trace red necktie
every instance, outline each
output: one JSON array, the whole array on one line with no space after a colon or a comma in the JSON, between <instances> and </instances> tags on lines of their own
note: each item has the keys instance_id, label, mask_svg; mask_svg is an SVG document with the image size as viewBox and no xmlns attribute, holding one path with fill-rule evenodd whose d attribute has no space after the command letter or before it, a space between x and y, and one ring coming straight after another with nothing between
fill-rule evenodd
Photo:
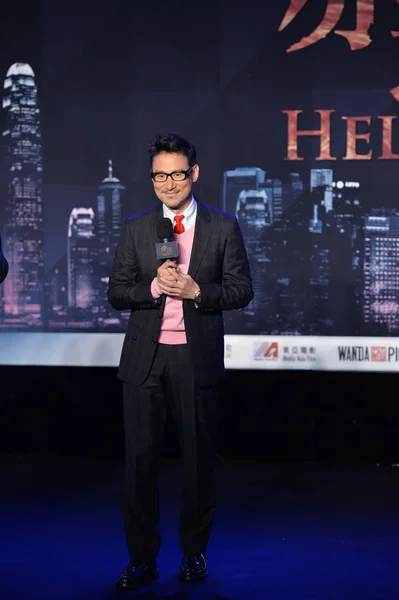
<instances>
[{"instance_id":1,"label":"red necktie","mask_svg":"<svg viewBox=\"0 0 399 600\"><path fill-rule=\"evenodd\" d=\"M184 232L185 230L184 226L182 223L183 218L184 220L184 215L176 215L174 218L174 219L176 223L174 227L174 231L176 234L180 234Z\"/></svg>"}]
</instances>

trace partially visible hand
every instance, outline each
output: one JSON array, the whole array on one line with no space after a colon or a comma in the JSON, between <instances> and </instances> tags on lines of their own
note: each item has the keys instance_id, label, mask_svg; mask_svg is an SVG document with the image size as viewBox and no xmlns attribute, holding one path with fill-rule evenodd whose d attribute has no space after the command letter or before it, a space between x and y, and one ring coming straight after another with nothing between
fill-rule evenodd
<instances>
[{"instance_id":1,"label":"partially visible hand","mask_svg":"<svg viewBox=\"0 0 399 600\"><path fill-rule=\"evenodd\" d=\"M175 261L168 260L163 263L157 270L157 275L158 283L164 294L163 287L170 285L176 281L177 273L177 266Z\"/></svg>"},{"instance_id":2,"label":"partially visible hand","mask_svg":"<svg viewBox=\"0 0 399 600\"><path fill-rule=\"evenodd\" d=\"M189 274L180 273L176 267L175 269L170 269L167 277L158 277L159 286L164 294L173 297L178 297L182 299L193 299L199 290L199 287Z\"/></svg>"}]
</instances>

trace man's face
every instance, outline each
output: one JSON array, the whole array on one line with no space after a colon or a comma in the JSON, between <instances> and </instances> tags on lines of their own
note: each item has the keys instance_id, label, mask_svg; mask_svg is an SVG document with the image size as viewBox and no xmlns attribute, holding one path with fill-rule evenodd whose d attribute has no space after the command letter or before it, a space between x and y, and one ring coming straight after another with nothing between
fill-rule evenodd
<instances>
[{"instance_id":1,"label":"man's face","mask_svg":"<svg viewBox=\"0 0 399 600\"><path fill-rule=\"evenodd\" d=\"M191 201L191 192L193 182L197 181L199 174L199 169L198 165L194 165L185 178L177 181L168 176L166 180L161 182L152 180L155 192L160 201L176 214L182 213L189 205ZM179 173L183 173L190 169L186 156L182 154L164 152L155 156L153 160L152 169L152 174L167 173L165 174Z\"/></svg>"}]
</instances>

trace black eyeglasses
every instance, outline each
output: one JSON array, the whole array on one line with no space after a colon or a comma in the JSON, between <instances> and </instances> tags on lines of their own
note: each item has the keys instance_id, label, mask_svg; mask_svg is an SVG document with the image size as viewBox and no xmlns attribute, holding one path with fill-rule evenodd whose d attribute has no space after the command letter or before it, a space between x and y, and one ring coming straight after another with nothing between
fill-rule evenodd
<instances>
[{"instance_id":1,"label":"black eyeglasses","mask_svg":"<svg viewBox=\"0 0 399 600\"><path fill-rule=\"evenodd\" d=\"M186 179L191 173L194 167L191 167L185 171L175 171L170 173L160 172L151 172L152 179L156 182L164 182L170 177L175 181L182 181Z\"/></svg>"}]
</instances>

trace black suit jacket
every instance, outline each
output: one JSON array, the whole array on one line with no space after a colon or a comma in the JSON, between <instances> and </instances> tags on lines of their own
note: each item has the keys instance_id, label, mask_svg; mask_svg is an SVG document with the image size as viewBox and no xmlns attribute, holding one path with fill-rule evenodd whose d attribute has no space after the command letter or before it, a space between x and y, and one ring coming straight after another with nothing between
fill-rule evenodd
<instances>
[{"instance_id":1,"label":"black suit jacket","mask_svg":"<svg viewBox=\"0 0 399 600\"><path fill-rule=\"evenodd\" d=\"M0 283L2 283L6 277L8 273L8 263L2 252L1 239L0 237Z\"/></svg>"},{"instance_id":2,"label":"black suit jacket","mask_svg":"<svg viewBox=\"0 0 399 600\"><path fill-rule=\"evenodd\" d=\"M187 341L195 370L196 385L207 386L218 382L224 375L224 331L222 311L245 307L253 297L252 284L247 256L241 233L236 218L197 201L197 213L191 258L188 272L201 288L201 304L198 310L192 300L182 300ZM151 294L150 286L160 264L156 257L155 245L158 240L156 232L156 223L163 215L161 202L157 207L127 219L115 256L112 274L109 281L108 298L113 308L123 310L132 309L123 346L118 374L121 379L134 385L141 385L149 373L157 344L165 302L165 295L155 301Z\"/></svg>"}]
</instances>

